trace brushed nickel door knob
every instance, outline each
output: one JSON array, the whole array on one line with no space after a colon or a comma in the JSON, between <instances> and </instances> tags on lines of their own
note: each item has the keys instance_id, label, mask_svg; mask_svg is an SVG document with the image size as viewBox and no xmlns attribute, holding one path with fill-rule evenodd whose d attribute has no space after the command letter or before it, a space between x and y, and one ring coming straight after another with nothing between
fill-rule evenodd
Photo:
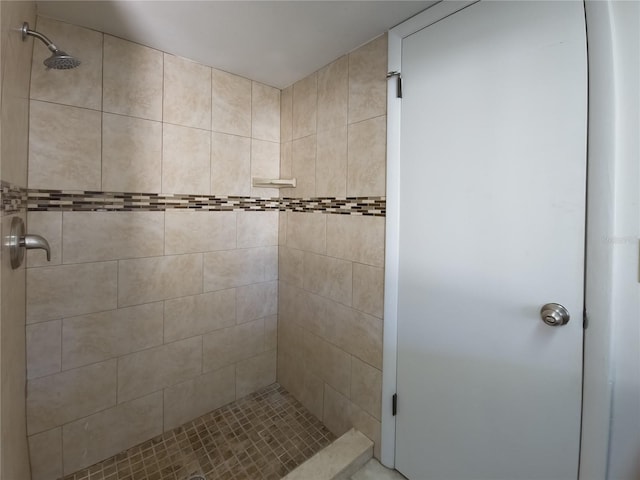
<instances>
[{"instance_id":1,"label":"brushed nickel door knob","mask_svg":"<svg viewBox=\"0 0 640 480\"><path fill-rule=\"evenodd\" d=\"M567 309L563 306L559 304L555 303L549 303L542 306L541 311L541 318L545 324L555 327L564 325L568 323L570 319L570 315Z\"/></svg>"}]
</instances>

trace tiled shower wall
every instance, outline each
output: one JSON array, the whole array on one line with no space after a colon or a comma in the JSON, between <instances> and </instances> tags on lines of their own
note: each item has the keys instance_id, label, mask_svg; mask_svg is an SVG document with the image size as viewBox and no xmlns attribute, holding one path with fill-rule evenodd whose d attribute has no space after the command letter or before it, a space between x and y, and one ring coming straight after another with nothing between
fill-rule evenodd
<instances>
[{"instance_id":1,"label":"tiled shower wall","mask_svg":"<svg viewBox=\"0 0 640 480\"><path fill-rule=\"evenodd\" d=\"M135 211L74 211L65 205L46 211L29 211L28 231L48 238L53 251L50 263L41 251L29 251L27 269L27 343L28 363L27 424L34 480L50 480L90 465L270 383L276 380L276 348L278 211L205 211L148 207ZM101 192L258 196L277 196L277 191L251 188L250 176L270 177L279 175L280 147L280 90L104 34L40 17L36 27L83 61L81 68L68 71L46 70L41 62L49 52L39 43L34 50L31 84L28 185L29 189Z\"/></svg>"},{"instance_id":2,"label":"tiled shower wall","mask_svg":"<svg viewBox=\"0 0 640 480\"><path fill-rule=\"evenodd\" d=\"M25 428L25 405L24 401L25 377L25 268L12 269L9 260L9 249L2 241L0 277L1 286L0 339L0 447L0 479L29 479L29 462ZM32 38L23 42L18 29L24 21L34 23L36 8L34 2L21 2L1 1L0 6L0 55L1 59L0 88L1 93L0 148L0 179L22 188L26 187L27 177L28 121L29 103L29 82L33 42ZM25 209L14 211L1 211L0 237L4 239L9 233L12 219L16 217L26 218Z\"/></svg>"},{"instance_id":3,"label":"tiled shower wall","mask_svg":"<svg viewBox=\"0 0 640 480\"><path fill-rule=\"evenodd\" d=\"M376 442L376 456L379 450L381 407L382 333L384 244L384 218L380 216L334 215L288 212L280 217L278 352L278 381L291 392L335 434L340 435L353 425ZM342 197L385 196L386 140L386 90L387 38L385 34L284 90L281 97L282 175L297 177L298 188L283 190L283 195L299 197L329 196Z\"/></svg>"}]
</instances>

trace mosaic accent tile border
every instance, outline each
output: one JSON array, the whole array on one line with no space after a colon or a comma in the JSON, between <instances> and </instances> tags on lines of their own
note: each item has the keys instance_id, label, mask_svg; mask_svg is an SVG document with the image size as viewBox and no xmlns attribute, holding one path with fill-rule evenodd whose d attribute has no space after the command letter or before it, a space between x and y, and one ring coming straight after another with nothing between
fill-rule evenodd
<instances>
[{"instance_id":1,"label":"mosaic accent tile border","mask_svg":"<svg viewBox=\"0 0 640 480\"><path fill-rule=\"evenodd\" d=\"M63 480L187 480L200 474L207 480L278 480L337 438L283 387L276 383L248 396L227 405L152 439L78 472L65 476Z\"/></svg>"},{"instance_id":2,"label":"mosaic accent tile border","mask_svg":"<svg viewBox=\"0 0 640 480\"><path fill-rule=\"evenodd\" d=\"M1 204L2 214L14 213L20 208L26 208L30 211L164 211L170 209L185 209L207 211L271 211L320 212L331 214L379 216L384 217L386 213L386 197L347 197L343 198L329 197L295 198L264 198L241 196L212 196L204 195L79 191L50 190L42 189L24 189L2 182L2 200Z\"/></svg>"},{"instance_id":3,"label":"mosaic accent tile border","mask_svg":"<svg viewBox=\"0 0 640 480\"><path fill-rule=\"evenodd\" d=\"M20 209L25 207L27 200L27 193L26 189L16 186L4 181L0 181L0 190L1 188L0 197L1 195L0 210L1 214L5 215L17 213Z\"/></svg>"}]
</instances>

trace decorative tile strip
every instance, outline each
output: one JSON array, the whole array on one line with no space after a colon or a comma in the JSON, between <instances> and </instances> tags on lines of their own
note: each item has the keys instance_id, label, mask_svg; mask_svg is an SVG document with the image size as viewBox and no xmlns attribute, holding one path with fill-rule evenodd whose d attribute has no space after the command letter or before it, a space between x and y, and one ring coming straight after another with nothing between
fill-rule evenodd
<instances>
[{"instance_id":1,"label":"decorative tile strip","mask_svg":"<svg viewBox=\"0 0 640 480\"><path fill-rule=\"evenodd\" d=\"M17 213L22 208L26 205L27 190L4 181L0 181L0 185L1 191L0 214L5 215Z\"/></svg>"},{"instance_id":2,"label":"decorative tile strip","mask_svg":"<svg viewBox=\"0 0 640 480\"><path fill-rule=\"evenodd\" d=\"M386 197L348 197L344 198L328 197L294 198L285 197L280 199L283 211L306 212L322 212L332 214L363 215L372 216L380 216L384 217L386 214Z\"/></svg>"},{"instance_id":3,"label":"decorative tile strip","mask_svg":"<svg viewBox=\"0 0 640 480\"><path fill-rule=\"evenodd\" d=\"M269 198L238 196L215 196L201 195L115 192L50 190L44 189L21 189L3 181L2 186L2 213L14 212L25 207L30 211L164 211L170 209L182 209L206 211L273 211L320 212L331 214L376 216L384 217L386 213L386 197L351 197Z\"/></svg>"}]
</instances>

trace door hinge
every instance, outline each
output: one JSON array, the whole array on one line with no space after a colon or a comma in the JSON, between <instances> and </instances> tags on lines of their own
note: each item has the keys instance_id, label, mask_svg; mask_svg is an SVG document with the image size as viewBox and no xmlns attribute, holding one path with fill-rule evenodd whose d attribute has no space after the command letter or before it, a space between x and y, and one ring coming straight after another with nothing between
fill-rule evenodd
<instances>
[{"instance_id":1,"label":"door hinge","mask_svg":"<svg viewBox=\"0 0 640 480\"><path fill-rule=\"evenodd\" d=\"M585 329L585 331L588 327L588 316L586 308L584 309L583 310L583 329Z\"/></svg>"},{"instance_id":2,"label":"door hinge","mask_svg":"<svg viewBox=\"0 0 640 480\"><path fill-rule=\"evenodd\" d=\"M397 394L394 394L392 397L392 415L395 416L396 416L397 412Z\"/></svg>"},{"instance_id":3,"label":"door hinge","mask_svg":"<svg viewBox=\"0 0 640 480\"><path fill-rule=\"evenodd\" d=\"M396 93L397 98L402 98L402 81L401 72L397 71L392 71L387 73L386 78L388 79L392 77L396 77L397 84L397 88Z\"/></svg>"}]
</instances>

